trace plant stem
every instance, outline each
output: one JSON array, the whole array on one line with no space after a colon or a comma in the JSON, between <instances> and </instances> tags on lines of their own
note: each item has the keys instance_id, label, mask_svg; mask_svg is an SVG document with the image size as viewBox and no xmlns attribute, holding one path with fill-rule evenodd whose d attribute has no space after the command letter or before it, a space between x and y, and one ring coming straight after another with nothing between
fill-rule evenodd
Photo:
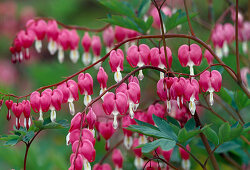
<instances>
[{"instance_id":1,"label":"plant stem","mask_svg":"<svg viewBox=\"0 0 250 170\"><path fill-rule=\"evenodd\" d=\"M238 41L238 0L236 0L236 14L235 29L235 35L236 51L236 57L237 73L238 83L239 83L243 82L241 81L240 66L239 52Z\"/></svg>"},{"instance_id":2,"label":"plant stem","mask_svg":"<svg viewBox=\"0 0 250 170\"><path fill-rule=\"evenodd\" d=\"M221 154L220 154L225 160L238 169L241 170L242 168L240 165L231 158L225 154L223 153Z\"/></svg>"},{"instance_id":3,"label":"plant stem","mask_svg":"<svg viewBox=\"0 0 250 170\"><path fill-rule=\"evenodd\" d=\"M123 143L123 139L121 140L117 143L111 148L107 151L107 152L99 162L100 166L102 164L107 157L111 154L113 150Z\"/></svg>"},{"instance_id":4,"label":"plant stem","mask_svg":"<svg viewBox=\"0 0 250 170\"><path fill-rule=\"evenodd\" d=\"M24 160L24 170L26 170L27 157L29 148L30 146L31 145L26 143L26 148Z\"/></svg>"},{"instance_id":5,"label":"plant stem","mask_svg":"<svg viewBox=\"0 0 250 170\"><path fill-rule=\"evenodd\" d=\"M184 2L185 9L187 17L189 28L191 32L191 35L195 37L195 34L192 27L189 15L188 11L187 6L186 0L183 0Z\"/></svg>"},{"instance_id":6,"label":"plant stem","mask_svg":"<svg viewBox=\"0 0 250 170\"><path fill-rule=\"evenodd\" d=\"M28 143L24 143L26 144L26 148L24 160L24 170L26 170L27 157L30 146L34 140L41 131L40 129L38 132L37 130L37 132L33 137Z\"/></svg>"},{"instance_id":7,"label":"plant stem","mask_svg":"<svg viewBox=\"0 0 250 170\"><path fill-rule=\"evenodd\" d=\"M165 38L184 38L191 39L202 45L204 47L210 52L219 63L221 65L222 65L232 78L237 82L238 82L237 76L236 74L229 66L225 65L223 61L219 59L219 58L215 53L209 46L209 45L204 42L201 40L199 38L188 35L182 34L167 34L166 33ZM57 86L69 80L83 72L84 72L91 68L97 64L104 61L106 59L107 59L110 54L111 51L108 53L103 57L94 63L88 66L68 77L62 81L55 84L50 85L41 87L35 91L40 91L45 89L48 88ZM122 42L121 42L115 46L112 50L116 50L117 49L122 45L128 42L139 39L157 38L161 38L163 36L161 35L141 35L143 36L139 36L132 38L127 39ZM12 94L7 94L0 92L0 94L4 95L5 96L14 97L18 99L25 98L31 95L31 93L24 96L19 96ZM246 87L241 83L238 83L238 84L249 98L250 98L250 93Z\"/></svg>"},{"instance_id":8,"label":"plant stem","mask_svg":"<svg viewBox=\"0 0 250 170\"><path fill-rule=\"evenodd\" d=\"M199 161L199 159L194 156L191 152L186 149L187 148L178 143L175 144L180 147L186 151L188 154L189 152L189 154L200 166L204 169L205 168L203 164Z\"/></svg>"},{"instance_id":9,"label":"plant stem","mask_svg":"<svg viewBox=\"0 0 250 170\"><path fill-rule=\"evenodd\" d=\"M209 145L208 141L206 137L203 133L200 133L200 136L203 143L208 153L208 155L210 155L210 159L212 163L213 167L215 170L219 170L219 167L215 157L214 154L210 154L211 153L211 149ZM198 116L197 112L196 111L194 117L196 124L197 128L199 125L202 129L202 125Z\"/></svg>"},{"instance_id":10,"label":"plant stem","mask_svg":"<svg viewBox=\"0 0 250 170\"><path fill-rule=\"evenodd\" d=\"M165 57L167 65L167 71L171 70L170 69L170 68L167 55L166 42L165 37L164 24L162 19L161 10L162 5L164 4L166 0L164 0L161 5L160 8L158 7L156 2L154 3L159 15L161 28L162 38L164 49ZM156 0L152 0L154 1Z\"/></svg>"}]
</instances>

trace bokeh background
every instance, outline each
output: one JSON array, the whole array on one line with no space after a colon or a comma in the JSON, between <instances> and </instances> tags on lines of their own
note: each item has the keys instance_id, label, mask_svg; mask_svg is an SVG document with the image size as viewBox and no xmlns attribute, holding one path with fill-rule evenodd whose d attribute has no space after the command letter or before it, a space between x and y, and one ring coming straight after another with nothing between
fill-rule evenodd
<instances>
[{"instance_id":1,"label":"bokeh background","mask_svg":"<svg viewBox=\"0 0 250 170\"><path fill-rule=\"evenodd\" d=\"M4 1L0 0L0 92L13 93L19 95L24 95L33 91L39 87L56 83L60 81L65 77L70 75L85 67L80 60L76 65L70 61L66 52L66 61L60 65L57 59L57 55L51 57L45 47L47 43L44 43L42 54L38 54L33 47L31 60L16 64L11 64L11 54L8 50L16 34L19 30L24 28L25 24L28 19L41 16L44 17L51 17L63 23L71 25L79 25L94 28L99 28L106 24L97 19L106 17L109 11L102 6L95 0L12 0ZM67 169L69 166L69 157L71 153L71 147L65 145L66 143L65 138L68 132L68 128L61 130L50 130L42 133L36 138L31 147L28 156L27 169L48 170ZM4 146L2 142L0 145L0 169L22 169L25 148L24 144L20 143L14 147ZM151 72L146 74L150 77L144 78L142 86L142 103L140 107L144 108L157 98L156 91L151 84L156 84L154 79L158 79L158 73ZM181 39L172 39L167 41L167 45L171 47L174 59L173 64L177 71L188 71L186 69L181 68L177 58L177 50L180 45L186 42ZM201 20L207 21L208 9L206 0L194 0L191 11L198 13ZM7 108L3 105L0 114L0 135L8 133L9 130L13 129L14 119L9 122L6 119ZM214 19L218 18L228 6L227 2L223 0L214 0L213 5ZM196 35L205 42L208 39L210 31L205 28L196 22L192 22ZM240 9L248 21L250 17L250 1L246 0L240 0ZM124 154L125 160L124 169L134 169L132 153L125 151ZM97 151L96 162L100 160L105 153L104 148L104 142L102 138L101 142L97 142L95 147ZM223 85L230 89L238 88L237 86L227 74L223 72ZM71 120L67 105L64 105L62 110L57 113L57 119L66 119ZM192 152L198 154L201 159L206 159L206 152L200 148L191 147L195 148ZM118 131L112 138L111 146L122 138L122 132ZM76 111L82 111L84 107L82 97L75 105ZM203 111L202 119L208 123L214 118L210 115ZM230 56L223 61L235 69L235 63ZM99 86L96 80L94 80L95 98L99 93ZM188 29L187 24L184 24L181 30L173 32L188 33ZM216 110L223 116L227 116L221 107L216 107ZM222 160L218 159L225 169L232 169ZM107 70L110 76L109 85L114 83L110 69ZM93 77L96 77L97 71L91 68L89 71ZM207 63L203 61L202 66L195 71L198 72L207 66ZM249 108L245 108L242 113L249 112ZM102 57L105 53L105 48L102 48ZM249 120L246 114L242 114L244 118ZM39 116L33 113L31 114L36 118ZM230 22L230 16L225 19ZM78 32L81 37L84 32ZM80 46L80 54L82 54L82 47ZM105 61L104 66L109 65ZM108 158L107 162L111 162ZM122 150L125 147L121 146Z\"/></svg>"}]
</instances>

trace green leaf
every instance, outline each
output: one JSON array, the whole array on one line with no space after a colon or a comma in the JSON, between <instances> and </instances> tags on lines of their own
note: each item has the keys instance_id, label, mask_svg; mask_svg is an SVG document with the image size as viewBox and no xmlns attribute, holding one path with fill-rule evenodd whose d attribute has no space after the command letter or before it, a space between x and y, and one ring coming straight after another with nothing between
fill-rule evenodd
<instances>
[{"instance_id":1,"label":"green leaf","mask_svg":"<svg viewBox=\"0 0 250 170\"><path fill-rule=\"evenodd\" d=\"M25 136L23 136L22 140L27 143L28 142L34 137L35 133L32 131L28 132L27 132Z\"/></svg>"},{"instance_id":2,"label":"green leaf","mask_svg":"<svg viewBox=\"0 0 250 170\"><path fill-rule=\"evenodd\" d=\"M181 127L178 121L172 117L171 116L167 116L167 122L172 124L180 128L181 128Z\"/></svg>"},{"instance_id":3,"label":"green leaf","mask_svg":"<svg viewBox=\"0 0 250 170\"><path fill-rule=\"evenodd\" d=\"M238 110L240 110L250 105L250 101L245 93L240 90L238 90L236 91L234 96L235 100Z\"/></svg>"},{"instance_id":4,"label":"green leaf","mask_svg":"<svg viewBox=\"0 0 250 170\"><path fill-rule=\"evenodd\" d=\"M240 122L236 122L235 124L231 126L230 139L230 140L234 140L232 139L239 137L240 136L242 131L243 131L243 127L238 123Z\"/></svg>"},{"instance_id":5,"label":"green leaf","mask_svg":"<svg viewBox=\"0 0 250 170\"><path fill-rule=\"evenodd\" d=\"M167 151L175 147L176 143L175 141L166 139L159 139L152 142L148 143L147 143L142 146L142 152L145 153L151 152L153 150L160 146L162 149L163 150Z\"/></svg>"},{"instance_id":6,"label":"green leaf","mask_svg":"<svg viewBox=\"0 0 250 170\"><path fill-rule=\"evenodd\" d=\"M163 18L166 28L166 32L167 32L181 24L185 23L186 21L187 23L187 18L185 12L183 12L180 10L177 11L177 12L170 17L168 16L162 15L164 16ZM189 15L190 19L194 18L197 14L198 13L192 13Z\"/></svg>"},{"instance_id":7,"label":"green leaf","mask_svg":"<svg viewBox=\"0 0 250 170\"><path fill-rule=\"evenodd\" d=\"M168 140L169 136L162 132L158 130L153 129L145 126L131 125L129 127L125 128L125 129L136 132L143 134L147 136L149 136L159 138L167 138Z\"/></svg>"},{"instance_id":8,"label":"green leaf","mask_svg":"<svg viewBox=\"0 0 250 170\"><path fill-rule=\"evenodd\" d=\"M15 145L19 142L19 138L15 138L11 139L5 142L7 143L3 144L9 146L14 146Z\"/></svg>"},{"instance_id":9,"label":"green leaf","mask_svg":"<svg viewBox=\"0 0 250 170\"><path fill-rule=\"evenodd\" d=\"M115 0L108 0L110 1L104 0L99 0L100 3L106 7L119 14L130 17L135 17L135 12L134 12L132 7L128 2L124 2Z\"/></svg>"},{"instance_id":10,"label":"green leaf","mask_svg":"<svg viewBox=\"0 0 250 170\"><path fill-rule=\"evenodd\" d=\"M178 136L178 140L180 143L184 143L193 137L199 134L201 131L200 129L193 130L188 132L187 131L185 128L182 128L179 132Z\"/></svg>"},{"instance_id":11,"label":"green leaf","mask_svg":"<svg viewBox=\"0 0 250 170\"><path fill-rule=\"evenodd\" d=\"M164 133L168 136L169 136L170 139L177 140L177 136L174 132L171 126L163 119L153 114L152 117L153 119L155 124L156 124L160 131Z\"/></svg>"},{"instance_id":12,"label":"green leaf","mask_svg":"<svg viewBox=\"0 0 250 170\"><path fill-rule=\"evenodd\" d=\"M138 11L138 15L137 13L138 17L142 18L143 16L144 18L144 16L149 9L151 2L151 0L142 0L141 4L140 5Z\"/></svg>"},{"instance_id":13,"label":"green leaf","mask_svg":"<svg viewBox=\"0 0 250 170\"><path fill-rule=\"evenodd\" d=\"M230 138L230 133L231 131L230 126L228 122L226 122L222 124L219 129L219 135L218 135L220 140L220 144L221 143L228 141Z\"/></svg>"},{"instance_id":14,"label":"green leaf","mask_svg":"<svg viewBox=\"0 0 250 170\"><path fill-rule=\"evenodd\" d=\"M43 121L37 120L33 120L34 125L38 128L41 129L42 129L43 125Z\"/></svg>"},{"instance_id":15,"label":"green leaf","mask_svg":"<svg viewBox=\"0 0 250 170\"><path fill-rule=\"evenodd\" d=\"M231 91L223 87L222 87L219 93L218 94L224 101L230 105L232 104L232 100L234 100L234 93Z\"/></svg>"},{"instance_id":16,"label":"green leaf","mask_svg":"<svg viewBox=\"0 0 250 170\"><path fill-rule=\"evenodd\" d=\"M69 127L69 124L67 120L60 120L58 121L49 123L43 126L43 129L61 129Z\"/></svg>"},{"instance_id":17,"label":"green leaf","mask_svg":"<svg viewBox=\"0 0 250 170\"><path fill-rule=\"evenodd\" d=\"M208 140L212 142L213 144L218 145L219 144L219 140L218 136L214 130L209 127L208 127L202 131L205 136L206 136Z\"/></svg>"},{"instance_id":18,"label":"green leaf","mask_svg":"<svg viewBox=\"0 0 250 170\"><path fill-rule=\"evenodd\" d=\"M215 153L224 153L229 151L232 150L242 147L240 145L232 141L228 141L230 142L226 142L224 143L216 149Z\"/></svg>"},{"instance_id":19,"label":"green leaf","mask_svg":"<svg viewBox=\"0 0 250 170\"><path fill-rule=\"evenodd\" d=\"M155 126L154 126L151 124L141 121L137 119L134 119L138 125L145 126L149 127L156 130L160 130Z\"/></svg>"},{"instance_id":20,"label":"green leaf","mask_svg":"<svg viewBox=\"0 0 250 170\"><path fill-rule=\"evenodd\" d=\"M190 118L192 119L189 119L186 123L184 127L185 127L187 131L188 131L192 130L196 128L196 124L194 118Z\"/></svg>"}]
</instances>

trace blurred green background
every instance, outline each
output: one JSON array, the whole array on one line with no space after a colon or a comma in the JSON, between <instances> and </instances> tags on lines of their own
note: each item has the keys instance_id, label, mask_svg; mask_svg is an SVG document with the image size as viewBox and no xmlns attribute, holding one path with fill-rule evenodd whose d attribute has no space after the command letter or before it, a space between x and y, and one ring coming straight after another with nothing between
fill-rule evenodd
<instances>
[{"instance_id":1,"label":"blurred green background","mask_svg":"<svg viewBox=\"0 0 250 170\"><path fill-rule=\"evenodd\" d=\"M70 61L66 52L66 61L62 64L58 64L57 55L51 57L44 45L42 54L32 52L32 59L19 64L12 65L10 60L11 56L8 50L17 32L24 27L27 18L39 16L56 18L55 19L66 24L73 25L87 26L93 28L99 28L105 24L97 19L106 17L109 11L102 6L95 0L27 0L17 1L0 1L0 84L0 92L13 93L19 95L24 95L33 91L39 87L56 83L62 80L66 77L78 71L84 67L80 60L76 65ZM27 169L52 170L67 169L69 166L69 157L71 153L71 147L66 145L65 138L68 132L68 128L63 130L51 130L41 133L32 144L28 156ZM0 169L21 169L23 165L24 152L25 150L24 144L20 143L13 147L4 146L0 143ZM141 108L145 108L152 101L157 98L155 90L152 90L152 84L157 84L147 76L143 81L142 88L142 101ZM171 39L167 41L167 45L171 47L174 60L172 65L175 71L186 72L188 69L181 67L177 58L177 50L180 45L187 42L182 39ZM4 104L0 114L0 134L6 134L9 130L13 129L14 121L14 115L9 123L6 119L7 110ZM207 17L208 9L206 0L194 0L191 12L198 12L201 19L207 21ZM196 35L205 42L209 36L209 31L196 22L192 22ZM213 6L215 19L229 6L225 1L214 0ZM100 160L105 153L104 148L104 141L96 142L96 163ZM223 72L223 85L231 90L238 87L227 74ZM124 169L134 169L133 162L133 156L129 156L131 152L123 152L125 158ZM249 8L250 2L247 0L240 0L240 8L245 17L249 19ZM66 118L71 121L71 117L68 111L68 106L65 104L60 112L57 112L57 120ZM88 71L93 76L95 92L93 98L99 94L99 85L95 79L97 72L94 68ZM206 160L206 151L192 146L194 154L198 153L201 160ZM122 135L122 131L118 131L112 139L111 146L121 139ZM75 105L76 111L82 111L84 107L82 97ZM231 66L235 69L235 63L231 56L224 60L225 63ZM211 124L213 117L210 113L202 119ZM188 27L185 23L181 30L173 32L188 33ZM147 75L158 79L158 73L145 71ZM208 65L204 60L201 67L195 69L197 73ZM110 68L106 70L110 75L109 85L114 83ZM226 163L218 157L221 162L224 169L231 169ZM223 116L228 115L219 107L215 108ZM102 49L102 57L105 53L104 46ZM249 107L241 112L249 112ZM246 113L242 116L249 120ZM152 47L149 41L141 41L147 43ZM231 21L228 16L225 21ZM80 45L80 54L82 54L82 49ZM107 60L103 66L108 65ZM32 113L35 118L39 116ZM83 32L78 32L81 37ZM126 67L128 72L131 68ZM144 93L149 91L150 94ZM110 162L109 158L106 162Z\"/></svg>"}]
</instances>

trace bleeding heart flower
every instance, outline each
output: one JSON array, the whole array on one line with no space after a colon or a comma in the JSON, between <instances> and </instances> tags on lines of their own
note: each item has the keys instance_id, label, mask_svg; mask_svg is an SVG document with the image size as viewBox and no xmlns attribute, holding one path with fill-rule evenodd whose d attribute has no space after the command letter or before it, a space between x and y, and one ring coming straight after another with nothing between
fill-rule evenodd
<instances>
[{"instance_id":1,"label":"bleeding heart flower","mask_svg":"<svg viewBox=\"0 0 250 170\"><path fill-rule=\"evenodd\" d=\"M137 108L138 108L140 100L140 88L139 84L138 84L134 82L131 82L127 85L126 83L122 83L116 90L116 93L121 92L127 95L129 107L129 113L131 118L133 119L134 117L134 110L135 112Z\"/></svg>"},{"instance_id":2,"label":"bleeding heart flower","mask_svg":"<svg viewBox=\"0 0 250 170\"><path fill-rule=\"evenodd\" d=\"M178 50L178 57L180 62L183 67L185 67L189 66L190 68L190 75L194 75L193 65L198 66L199 66L201 62L202 58L202 51L200 47L196 44L192 44L190 45L182 45Z\"/></svg>"},{"instance_id":3,"label":"bleeding heart flower","mask_svg":"<svg viewBox=\"0 0 250 170\"><path fill-rule=\"evenodd\" d=\"M109 150L110 144L110 143L109 139L111 138L115 131L113 127L112 126L112 122L100 122L99 125L99 131L100 133L106 141L105 148L107 150Z\"/></svg>"},{"instance_id":4,"label":"bleeding heart flower","mask_svg":"<svg viewBox=\"0 0 250 170\"><path fill-rule=\"evenodd\" d=\"M119 44L121 42L126 38L126 29L122 27L118 26L115 26L115 38Z\"/></svg>"},{"instance_id":5,"label":"bleeding heart flower","mask_svg":"<svg viewBox=\"0 0 250 170\"><path fill-rule=\"evenodd\" d=\"M164 47L161 47L160 49L155 47L150 50L150 58L152 66L158 67L162 69L166 68L167 66L167 64L165 56ZM170 49L171 48L166 47L167 56L169 67L170 68L171 68L172 62L172 53ZM160 77L161 79L164 78L164 73L160 72Z\"/></svg>"},{"instance_id":6,"label":"bleeding heart flower","mask_svg":"<svg viewBox=\"0 0 250 170\"><path fill-rule=\"evenodd\" d=\"M89 129L93 130L95 125L96 120L97 118L96 119L96 114L94 112L92 108L90 108L88 113L86 117L88 124Z\"/></svg>"},{"instance_id":7,"label":"bleeding heart flower","mask_svg":"<svg viewBox=\"0 0 250 170\"><path fill-rule=\"evenodd\" d=\"M34 32L36 36L35 47L38 53L39 52L40 54L42 47L42 41L45 37L47 30L47 23L43 20L39 20L37 21L33 20L29 20L26 25L27 30L30 30Z\"/></svg>"},{"instance_id":8,"label":"bleeding heart flower","mask_svg":"<svg viewBox=\"0 0 250 170\"><path fill-rule=\"evenodd\" d=\"M160 29L160 25L161 25L160 21L160 17L158 12L156 8L152 8L151 12L150 10L150 15L153 17L154 21L152 25L154 28L159 29ZM171 9L166 6L165 6L161 8L161 11L167 16L171 16L172 14Z\"/></svg>"},{"instance_id":9,"label":"bleeding heart flower","mask_svg":"<svg viewBox=\"0 0 250 170\"><path fill-rule=\"evenodd\" d=\"M63 96L62 104L63 103L69 102L69 106L70 114L73 115L75 114L75 110L73 102L75 99L75 101L79 100L78 88L78 84L73 80L68 80L68 81L61 84L56 88L58 89L62 92Z\"/></svg>"},{"instance_id":10,"label":"bleeding heart flower","mask_svg":"<svg viewBox=\"0 0 250 170\"><path fill-rule=\"evenodd\" d=\"M182 106L184 102L184 91L186 87L186 82L185 78L181 77L181 78L174 77L173 79L173 83L170 89L170 94L172 99L177 100L177 104L179 108L182 108Z\"/></svg>"},{"instance_id":11,"label":"bleeding heart flower","mask_svg":"<svg viewBox=\"0 0 250 170\"><path fill-rule=\"evenodd\" d=\"M170 113L171 111L171 105L170 100L171 98L170 93L170 89L174 81L172 77L167 77L163 79L160 79L157 84L157 93L159 97L162 101L166 101L167 105L167 112Z\"/></svg>"},{"instance_id":12,"label":"bleeding heart flower","mask_svg":"<svg viewBox=\"0 0 250 170\"><path fill-rule=\"evenodd\" d=\"M5 104L8 110L7 117L8 122L11 118L11 109L13 102L12 100L7 100L6 99Z\"/></svg>"},{"instance_id":13,"label":"bleeding heart flower","mask_svg":"<svg viewBox=\"0 0 250 170\"><path fill-rule=\"evenodd\" d=\"M210 94L210 105L212 106L214 102L213 97L213 93L214 91L219 92L221 88L222 78L221 73L216 70L212 70L214 71L210 72L206 70L206 71L201 74L200 77L199 83L201 88L203 92L207 92L207 90Z\"/></svg>"},{"instance_id":14,"label":"bleeding heart flower","mask_svg":"<svg viewBox=\"0 0 250 170\"><path fill-rule=\"evenodd\" d=\"M57 39L59 35L59 30L56 20L49 20L47 26L47 37L49 42L48 43L48 49L51 55L54 55L56 52L58 48L57 41Z\"/></svg>"},{"instance_id":15,"label":"bleeding heart flower","mask_svg":"<svg viewBox=\"0 0 250 170\"><path fill-rule=\"evenodd\" d=\"M27 129L28 130L31 124L31 120L30 116L31 108L30 102L28 100L24 100L22 101L23 107L24 121L24 125Z\"/></svg>"},{"instance_id":16,"label":"bleeding heart flower","mask_svg":"<svg viewBox=\"0 0 250 170\"><path fill-rule=\"evenodd\" d=\"M78 85L80 92L80 94L84 94L85 95L84 98L84 105L87 106L91 101L91 96L93 93L93 80L90 74L88 73L80 73L78 77Z\"/></svg>"},{"instance_id":17,"label":"bleeding heart flower","mask_svg":"<svg viewBox=\"0 0 250 170\"><path fill-rule=\"evenodd\" d=\"M78 45L80 40L80 38L76 30L74 29L72 30L70 30L69 33L69 42L70 54L70 58L73 63L76 63L78 61L79 57Z\"/></svg>"},{"instance_id":18,"label":"bleeding heart flower","mask_svg":"<svg viewBox=\"0 0 250 170\"><path fill-rule=\"evenodd\" d=\"M36 91L32 93L30 97L30 102L31 106L35 113L40 113L39 120L43 121L43 112L47 112L49 110L51 103L51 96L47 91L43 91L41 94L41 96L39 92Z\"/></svg>"},{"instance_id":19,"label":"bleeding heart flower","mask_svg":"<svg viewBox=\"0 0 250 170\"><path fill-rule=\"evenodd\" d=\"M78 112L72 119L71 122L69 132L66 137L66 145L69 145L70 139L70 135L73 131L77 129L80 130L82 124L82 129L85 125L85 116L87 115L80 113L82 112Z\"/></svg>"},{"instance_id":20,"label":"bleeding heart flower","mask_svg":"<svg viewBox=\"0 0 250 170\"><path fill-rule=\"evenodd\" d=\"M135 76L131 76L128 78L129 84L130 82L134 82L138 84L139 84L139 81L137 77Z\"/></svg>"},{"instance_id":21,"label":"bleeding heart flower","mask_svg":"<svg viewBox=\"0 0 250 170\"><path fill-rule=\"evenodd\" d=\"M69 169L70 170L82 170L83 164L83 156L81 154L77 154L77 157L75 153L72 153L70 157L70 161L71 165Z\"/></svg>"},{"instance_id":22,"label":"bleeding heart flower","mask_svg":"<svg viewBox=\"0 0 250 170\"><path fill-rule=\"evenodd\" d=\"M114 78L117 83L122 80L122 75L120 71L123 71L123 67L124 55L122 50L120 49L116 50L118 51L112 50L110 54L110 58L109 62L112 72L115 72L114 77Z\"/></svg>"},{"instance_id":23,"label":"bleeding heart flower","mask_svg":"<svg viewBox=\"0 0 250 170\"><path fill-rule=\"evenodd\" d=\"M142 44L138 47L135 45L133 45L128 48L127 55L127 60L132 67L137 67L135 66L141 67L145 65L149 65L150 61L150 49L146 44ZM142 70L140 70L139 73L138 77L141 81L142 80L144 76L143 75Z\"/></svg>"},{"instance_id":24,"label":"bleeding heart flower","mask_svg":"<svg viewBox=\"0 0 250 170\"><path fill-rule=\"evenodd\" d=\"M103 108L106 114L108 115L112 114L114 117L113 126L115 130L118 126L117 117L119 113L122 115L126 113L128 108L128 99L126 95L127 94L121 93L123 92L118 92L115 94L111 92L109 92L104 96L103 103Z\"/></svg>"},{"instance_id":25,"label":"bleeding heart flower","mask_svg":"<svg viewBox=\"0 0 250 170\"><path fill-rule=\"evenodd\" d=\"M150 105L148 108L147 113L148 117L148 121L146 122L150 122L149 123L154 125L154 122L152 118L153 114L159 117L164 118L165 116L165 110L163 106L161 104L157 103L154 105Z\"/></svg>"},{"instance_id":26,"label":"bleeding heart flower","mask_svg":"<svg viewBox=\"0 0 250 170\"><path fill-rule=\"evenodd\" d=\"M95 164L93 168L93 170L112 170L111 166L108 164L107 163L103 164L99 165L101 164Z\"/></svg>"},{"instance_id":27,"label":"bleeding heart flower","mask_svg":"<svg viewBox=\"0 0 250 170\"><path fill-rule=\"evenodd\" d=\"M212 54L206 49L204 53L204 57L205 57L209 65L213 64L213 60L214 58Z\"/></svg>"},{"instance_id":28,"label":"bleeding heart flower","mask_svg":"<svg viewBox=\"0 0 250 170\"><path fill-rule=\"evenodd\" d=\"M138 145L139 147L139 142L138 138L134 138L133 144L132 149L133 147L133 151L135 155L135 159L134 164L137 169L142 169L144 164L144 160L141 158L142 154L141 148L137 148Z\"/></svg>"},{"instance_id":29,"label":"bleeding heart flower","mask_svg":"<svg viewBox=\"0 0 250 170\"><path fill-rule=\"evenodd\" d=\"M184 97L186 101L189 101L189 109L192 115L194 115L196 108L195 101L198 101L199 99L199 95L198 97L199 91L199 84L197 80L195 79L190 79L190 81L187 80L186 83L186 87L184 91Z\"/></svg>"},{"instance_id":30,"label":"bleeding heart flower","mask_svg":"<svg viewBox=\"0 0 250 170\"><path fill-rule=\"evenodd\" d=\"M94 56L93 60L93 64L94 63L100 59L101 49L101 41L99 36L93 36L92 39L92 48ZM94 66L96 67L94 68L99 68L100 66L100 64L98 64Z\"/></svg>"},{"instance_id":31,"label":"bleeding heart flower","mask_svg":"<svg viewBox=\"0 0 250 170\"><path fill-rule=\"evenodd\" d=\"M55 89L52 91L51 89L47 89L44 91L47 91L51 96L51 103L50 108L51 112L50 117L51 121L54 122L56 121L56 111L57 111L61 110L61 106L63 99L63 92L62 94L61 90L57 89Z\"/></svg>"},{"instance_id":32,"label":"bleeding heart flower","mask_svg":"<svg viewBox=\"0 0 250 170\"><path fill-rule=\"evenodd\" d=\"M82 56L82 60L83 64L88 65L90 64L91 60L90 48L92 43L91 40L91 38L88 33L89 32L85 32L85 33L82 39L81 43L83 47L84 51L83 55Z\"/></svg>"},{"instance_id":33,"label":"bleeding heart flower","mask_svg":"<svg viewBox=\"0 0 250 170\"><path fill-rule=\"evenodd\" d=\"M122 128L124 135L124 144L127 150L128 148L128 150L132 147L133 143L133 138L132 136L133 132L129 130L125 129L126 128L131 125L136 124L135 120L133 119L131 119L131 117L127 115L123 117L122 120L122 124L123 130Z\"/></svg>"},{"instance_id":34,"label":"bleeding heart flower","mask_svg":"<svg viewBox=\"0 0 250 170\"><path fill-rule=\"evenodd\" d=\"M99 82L101 90L100 89L100 94L101 94L106 90L107 86L108 75L107 74L103 68L104 67L99 67L99 70L97 76L97 81ZM102 98L103 100L103 97Z\"/></svg>"},{"instance_id":35,"label":"bleeding heart flower","mask_svg":"<svg viewBox=\"0 0 250 170\"><path fill-rule=\"evenodd\" d=\"M182 160L182 168L188 170L189 170L191 165L190 164L189 157L189 153L182 148L179 148L179 150ZM189 145L187 145L186 148L189 152L191 149Z\"/></svg>"},{"instance_id":36,"label":"bleeding heart flower","mask_svg":"<svg viewBox=\"0 0 250 170\"><path fill-rule=\"evenodd\" d=\"M115 34L114 36L114 31L112 27L113 26L109 26L108 28L104 30L102 35L104 43L106 46L106 53L108 53L113 48L114 44L114 38Z\"/></svg>"},{"instance_id":37,"label":"bleeding heart flower","mask_svg":"<svg viewBox=\"0 0 250 170\"><path fill-rule=\"evenodd\" d=\"M58 59L59 63L62 63L64 60L64 51L68 50L70 47L70 31L66 29L62 29L59 34L58 37L57 41L58 43Z\"/></svg>"},{"instance_id":38,"label":"bleeding heart flower","mask_svg":"<svg viewBox=\"0 0 250 170\"><path fill-rule=\"evenodd\" d=\"M117 170L121 170L123 166L123 156L120 150L118 149L114 149L112 155L112 160L115 166L115 169Z\"/></svg>"},{"instance_id":39,"label":"bleeding heart flower","mask_svg":"<svg viewBox=\"0 0 250 170\"><path fill-rule=\"evenodd\" d=\"M20 127L20 117L23 111L23 104L21 103L13 103L11 109L13 113L16 117L16 124L15 125L18 130Z\"/></svg>"},{"instance_id":40,"label":"bleeding heart flower","mask_svg":"<svg viewBox=\"0 0 250 170\"><path fill-rule=\"evenodd\" d=\"M92 141L93 147L95 144L95 139L93 134L89 129L85 128L81 130L82 131L82 135L81 138L84 139L88 139L91 143ZM69 141L72 145L76 142L74 141L78 141L80 136L80 131L79 129L74 129L76 130L71 131L69 137Z\"/></svg>"},{"instance_id":41,"label":"bleeding heart flower","mask_svg":"<svg viewBox=\"0 0 250 170\"><path fill-rule=\"evenodd\" d=\"M24 49L24 55L23 55L25 59L30 59L30 56L29 49L32 45L35 39L35 35L34 35L33 31L29 30L27 31L20 31L17 36L21 43L21 44Z\"/></svg>"}]
</instances>

